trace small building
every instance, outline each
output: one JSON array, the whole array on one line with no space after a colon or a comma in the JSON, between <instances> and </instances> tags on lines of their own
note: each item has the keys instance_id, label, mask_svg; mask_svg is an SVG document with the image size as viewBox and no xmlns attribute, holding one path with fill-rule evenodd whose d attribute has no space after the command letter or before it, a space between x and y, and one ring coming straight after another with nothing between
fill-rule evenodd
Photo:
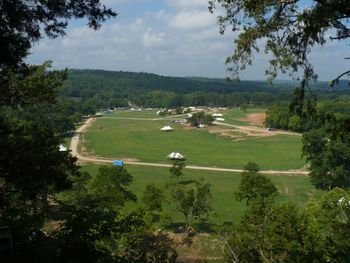
<instances>
[{"instance_id":1,"label":"small building","mask_svg":"<svg viewBox=\"0 0 350 263\"><path fill-rule=\"evenodd\" d=\"M123 161L119 160L114 160L113 162L113 166L123 167L124 164Z\"/></svg>"},{"instance_id":2,"label":"small building","mask_svg":"<svg viewBox=\"0 0 350 263\"><path fill-rule=\"evenodd\" d=\"M177 152L174 152L170 153L167 157L172 160L183 160L185 159L183 155Z\"/></svg>"},{"instance_id":3,"label":"small building","mask_svg":"<svg viewBox=\"0 0 350 263\"><path fill-rule=\"evenodd\" d=\"M206 126L204 124L200 124L199 123L198 128L204 128Z\"/></svg>"},{"instance_id":4,"label":"small building","mask_svg":"<svg viewBox=\"0 0 350 263\"><path fill-rule=\"evenodd\" d=\"M174 129L169 126L165 126L160 129L162 131L168 132L173 130Z\"/></svg>"},{"instance_id":5,"label":"small building","mask_svg":"<svg viewBox=\"0 0 350 263\"><path fill-rule=\"evenodd\" d=\"M216 118L216 121L225 121L225 119L223 118Z\"/></svg>"},{"instance_id":6,"label":"small building","mask_svg":"<svg viewBox=\"0 0 350 263\"><path fill-rule=\"evenodd\" d=\"M192 106L191 106L186 109L189 109L191 111L195 111L196 109L196 107Z\"/></svg>"},{"instance_id":7,"label":"small building","mask_svg":"<svg viewBox=\"0 0 350 263\"><path fill-rule=\"evenodd\" d=\"M67 147L66 147L61 144L59 147L59 151L62 152L63 152L67 151Z\"/></svg>"}]
</instances>

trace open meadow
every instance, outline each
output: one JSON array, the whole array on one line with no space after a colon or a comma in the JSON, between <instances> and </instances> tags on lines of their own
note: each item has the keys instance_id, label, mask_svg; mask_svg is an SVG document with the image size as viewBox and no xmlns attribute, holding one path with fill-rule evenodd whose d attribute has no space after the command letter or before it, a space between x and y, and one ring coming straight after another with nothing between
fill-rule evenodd
<instances>
[{"instance_id":1,"label":"open meadow","mask_svg":"<svg viewBox=\"0 0 350 263\"><path fill-rule=\"evenodd\" d=\"M297 169L304 167L304 162L301 158L301 137L288 135L274 135L256 132L242 133L242 131L233 127L224 127L220 125L215 125L201 129L174 123L170 117L153 120L157 115L153 112L117 112L97 119L85 133L82 141L81 150L86 154L118 159L162 163L169 163L166 157L170 152L179 152L185 156L187 164L205 166L231 168L241 168L248 162L257 162L262 169L282 170ZM236 114L238 120L248 115L235 109L236 113L226 113L233 121ZM170 132L163 132L159 129L166 125L170 125L174 130Z\"/></svg>"}]
</instances>

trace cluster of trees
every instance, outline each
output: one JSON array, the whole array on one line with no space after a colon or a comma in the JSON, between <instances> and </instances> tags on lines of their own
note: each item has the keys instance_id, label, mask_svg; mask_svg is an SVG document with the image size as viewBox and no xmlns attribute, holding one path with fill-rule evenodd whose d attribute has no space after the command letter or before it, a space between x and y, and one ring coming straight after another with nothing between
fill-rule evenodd
<instances>
[{"instance_id":1,"label":"cluster of trees","mask_svg":"<svg viewBox=\"0 0 350 263\"><path fill-rule=\"evenodd\" d=\"M146 204L144 208L132 210L124 208L127 202L137 202L137 197L126 188L132 183L132 177L123 167L101 166L96 177L92 180L88 174L83 174L73 182L73 187L60 195L59 202L64 216L63 221L57 232L52 232L55 239L54 248L58 262L66 261L73 262L174 262L177 256L173 243L167 234L155 231L153 221L149 219L149 213L161 209L160 203L163 197L160 190L147 186L145 192L143 200Z\"/></svg>"},{"instance_id":2,"label":"cluster of trees","mask_svg":"<svg viewBox=\"0 0 350 263\"><path fill-rule=\"evenodd\" d=\"M206 114L202 111L195 113L190 117L189 116L188 120L191 124L191 125L196 127L201 124L210 125L211 125L214 120L214 119L211 115L207 114Z\"/></svg>"},{"instance_id":3,"label":"cluster of trees","mask_svg":"<svg viewBox=\"0 0 350 263\"><path fill-rule=\"evenodd\" d=\"M333 115L338 118L350 116L350 102L348 96L331 98L326 100L323 99L315 104L314 108L309 110L303 110L300 115L298 112L291 110L291 105L287 103L276 103L267 108L266 115L265 126L288 130L301 132L308 131L312 129L317 128L324 126L327 116Z\"/></svg>"},{"instance_id":4,"label":"cluster of trees","mask_svg":"<svg viewBox=\"0 0 350 263\"><path fill-rule=\"evenodd\" d=\"M185 224L184 230L189 235L193 234L195 230L193 224L195 220L200 220L202 223L206 221L212 210L211 203L212 197L209 183L202 178L198 180L181 180L184 176L183 170L186 166L184 160L174 160L172 167L170 169L170 180L164 187L166 192L152 184L146 186L143 198L143 201L147 210L155 221L164 220L163 222L168 222L169 216L163 213L162 212L162 202L170 202L175 204L175 209L184 216Z\"/></svg>"},{"instance_id":5,"label":"cluster of trees","mask_svg":"<svg viewBox=\"0 0 350 263\"><path fill-rule=\"evenodd\" d=\"M347 262L350 255L350 243L347 239L350 225L350 193L340 188L336 188L326 193L318 200L309 201L302 209L291 203L280 204L275 201L278 194L277 188L273 184L270 179L258 173L258 165L251 163L246 166L241 176L241 181L235 193L237 200L246 202L248 209L239 224L235 225L227 233L225 253L230 262Z\"/></svg>"},{"instance_id":6,"label":"cluster of trees","mask_svg":"<svg viewBox=\"0 0 350 263\"><path fill-rule=\"evenodd\" d=\"M323 189L331 189L335 187L342 187L346 188L350 187L349 159L350 159L349 129L350 115L350 102L344 99L332 101L320 101L314 108L303 110L301 114L291 111L287 104L276 104L267 109L265 126L304 132L303 137L303 155L310 166L310 174L312 183L318 188Z\"/></svg>"}]
</instances>

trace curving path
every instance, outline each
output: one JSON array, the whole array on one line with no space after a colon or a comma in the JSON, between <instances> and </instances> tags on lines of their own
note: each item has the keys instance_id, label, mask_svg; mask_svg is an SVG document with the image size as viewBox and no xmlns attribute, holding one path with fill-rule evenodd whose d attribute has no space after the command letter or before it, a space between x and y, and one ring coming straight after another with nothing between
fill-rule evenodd
<instances>
[{"instance_id":1,"label":"curving path","mask_svg":"<svg viewBox=\"0 0 350 263\"><path fill-rule=\"evenodd\" d=\"M80 136L87 128L91 126L95 119L89 117L83 125L76 130L70 144L69 148L72 156L76 156L79 161L89 162L96 163L107 163L111 164L113 160L112 158L104 158L88 156L83 156L79 153L78 149L78 145L80 140ZM214 167L209 167L189 165L184 168L186 169L201 170L211 171L230 172L237 172L239 173L244 171L241 169L220 168ZM277 174L298 175L308 175L309 171L293 170L263 170L259 173L266 174ZM169 164L153 163L146 162L128 161L123 162L130 165L148 166L157 167L166 167L168 168L173 166Z\"/></svg>"}]
</instances>

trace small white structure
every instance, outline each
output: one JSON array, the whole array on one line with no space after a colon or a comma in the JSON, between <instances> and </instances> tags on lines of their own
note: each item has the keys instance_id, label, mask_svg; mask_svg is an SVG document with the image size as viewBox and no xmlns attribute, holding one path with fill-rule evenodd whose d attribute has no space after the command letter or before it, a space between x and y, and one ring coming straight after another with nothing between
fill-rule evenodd
<instances>
[{"instance_id":1,"label":"small white structure","mask_svg":"<svg viewBox=\"0 0 350 263\"><path fill-rule=\"evenodd\" d=\"M206 126L204 124L200 124L199 123L198 128L204 128Z\"/></svg>"},{"instance_id":2,"label":"small white structure","mask_svg":"<svg viewBox=\"0 0 350 263\"><path fill-rule=\"evenodd\" d=\"M212 117L223 117L223 114L219 113L214 113L213 112Z\"/></svg>"},{"instance_id":3,"label":"small white structure","mask_svg":"<svg viewBox=\"0 0 350 263\"><path fill-rule=\"evenodd\" d=\"M225 121L225 119L223 118L216 118L216 121Z\"/></svg>"},{"instance_id":4,"label":"small white structure","mask_svg":"<svg viewBox=\"0 0 350 263\"><path fill-rule=\"evenodd\" d=\"M169 126L165 126L161 128L161 131L167 131L165 132L171 131L174 129Z\"/></svg>"},{"instance_id":5,"label":"small white structure","mask_svg":"<svg viewBox=\"0 0 350 263\"><path fill-rule=\"evenodd\" d=\"M63 152L67 151L67 147L66 147L61 144L59 147L59 151L62 152Z\"/></svg>"},{"instance_id":6,"label":"small white structure","mask_svg":"<svg viewBox=\"0 0 350 263\"><path fill-rule=\"evenodd\" d=\"M177 160L181 160L185 158L184 157L182 154L175 152L173 152L171 153L167 156L169 159Z\"/></svg>"},{"instance_id":7,"label":"small white structure","mask_svg":"<svg viewBox=\"0 0 350 263\"><path fill-rule=\"evenodd\" d=\"M191 113L187 113L187 117L190 118L193 116Z\"/></svg>"}]
</instances>

